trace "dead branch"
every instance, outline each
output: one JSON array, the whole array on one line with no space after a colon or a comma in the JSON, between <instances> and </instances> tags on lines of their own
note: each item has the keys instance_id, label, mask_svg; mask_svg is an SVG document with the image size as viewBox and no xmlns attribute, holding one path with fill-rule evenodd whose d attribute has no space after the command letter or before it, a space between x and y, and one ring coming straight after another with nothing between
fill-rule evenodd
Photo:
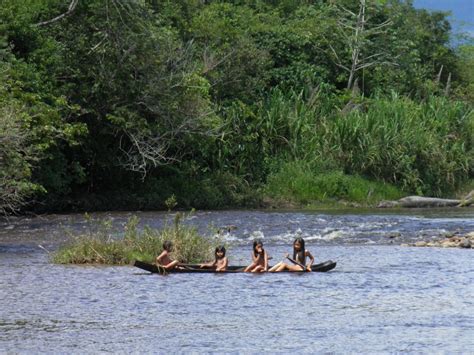
<instances>
[{"instance_id":1,"label":"dead branch","mask_svg":"<svg viewBox=\"0 0 474 355\"><path fill-rule=\"evenodd\" d=\"M441 80L441 76L443 71L444 65L441 65L440 69L436 78L436 83L439 84Z\"/></svg>"},{"instance_id":2,"label":"dead branch","mask_svg":"<svg viewBox=\"0 0 474 355\"><path fill-rule=\"evenodd\" d=\"M209 54L208 52L208 48L204 49L203 58L204 67L202 73L204 75L213 70L218 66L223 63L235 53L235 49L233 49L228 53L221 58L219 59L215 58L213 54Z\"/></svg>"},{"instance_id":3,"label":"dead branch","mask_svg":"<svg viewBox=\"0 0 474 355\"><path fill-rule=\"evenodd\" d=\"M378 24L370 25L367 13L367 0L359 0L359 10L357 14L340 5L336 6L341 10L342 18L337 21L338 28L338 32L342 35L346 42L347 46L351 51L350 60L350 65L344 64L334 48L329 43L329 47L335 60L334 61L335 65L341 68L349 73L347 84L347 89L351 89L357 77L357 73L361 70L377 65L396 65L396 63L386 60L386 53L376 53L366 56L364 55L363 51L371 37L386 33L385 28L393 24L392 20L388 19Z\"/></svg>"},{"instance_id":4,"label":"dead branch","mask_svg":"<svg viewBox=\"0 0 474 355\"><path fill-rule=\"evenodd\" d=\"M77 5L79 0L71 0L71 2L69 5L68 10L64 13L49 20L41 22L36 24L36 26L40 27L41 26L45 26L58 21L72 14L74 11Z\"/></svg>"},{"instance_id":5,"label":"dead branch","mask_svg":"<svg viewBox=\"0 0 474 355\"><path fill-rule=\"evenodd\" d=\"M448 77L444 93L445 96L449 96L450 91L451 87L451 75L452 77L451 71L448 76Z\"/></svg>"}]
</instances>

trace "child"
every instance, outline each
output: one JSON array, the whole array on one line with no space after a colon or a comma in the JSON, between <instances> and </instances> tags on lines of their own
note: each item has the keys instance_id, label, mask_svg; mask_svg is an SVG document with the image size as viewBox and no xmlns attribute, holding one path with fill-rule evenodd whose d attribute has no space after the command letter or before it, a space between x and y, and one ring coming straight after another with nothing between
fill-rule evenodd
<instances>
[{"instance_id":1,"label":"child","mask_svg":"<svg viewBox=\"0 0 474 355\"><path fill-rule=\"evenodd\" d=\"M253 242L253 251L251 255L252 259L252 263L244 269L244 272L264 272L268 271L268 256L267 252L263 248L263 244L261 240L258 239Z\"/></svg>"},{"instance_id":2,"label":"child","mask_svg":"<svg viewBox=\"0 0 474 355\"><path fill-rule=\"evenodd\" d=\"M163 250L161 254L157 257L156 258L156 262L157 266L160 266L168 270L175 268L178 266L179 262L178 260L172 260L169 255L172 252L173 246L171 241L164 241L163 244Z\"/></svg>"},{"instance_id":3,"label":"child","mask_svg":"<svg viewBox=\"0 0 474 355\"><path fill-rule=\"evenodd\" d=\"M310 252L305 249L305 243L303 238L299 237L294 240L293 247L293 260L300 264L305 266L304 270L300 265L294 264L296 265L289 265L283 262L283 261L279 263L272 267L269 271L272 272L278 272L286 270L291 271L311 271L311 267L314 262L314 258ZM306 260L307 256L311 261L306 265ZM289 254L286 254L287 259Z\"/></svg>"},{"instance_id":4,"label":"child","mask_svg":"<svg viewBox=\"0 0 474 355\"><path fill-rule=\"evenodd\" d=\"M228 264L228 260L226 256L225 257L226 251L226 250L224 246L220 246L215 248L215 259L213 262L202 264L201 263L200 268L214 268L217 272L226 271Z\"/></svg>"}]
</instances>

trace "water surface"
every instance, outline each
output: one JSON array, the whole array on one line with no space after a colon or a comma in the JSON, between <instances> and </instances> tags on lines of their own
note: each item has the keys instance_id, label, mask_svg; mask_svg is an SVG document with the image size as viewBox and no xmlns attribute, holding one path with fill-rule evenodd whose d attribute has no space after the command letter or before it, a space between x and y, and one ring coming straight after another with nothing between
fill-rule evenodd
<instances>
[{"instance_id":1,"label":"water surface","mask_svg":"<svg viewBox=\"0 0 474 355\"><path fill-rule=\"evenodd\" d=\"M53 265L49 263L47 254L36 245L41 244L48 249L56 248L67 239L64 228L75 230L88 228L82 215L67 215L12 219L0 223L0 352L73 352L258 352L350 352L474 352L474 267L472 250L399 247L401 243L418 239L421 234L432 236L459 231L474 230L474 213L470 210L448 213L420 211L406 215L385 212L373 214L236 211L198 213L186 221L203 229L233 225L238 228L225 233L231 245L230 258L233 264L248 263L250 243L255 236L263 237L267 251L278 261L296 235L304 235L308 247L319 261L333 259L338 262L337 269L327 273L251 275L247 274L151 275L133 267L75 266ZM140 213L142 222L156 226L163 225L166 216L162 213ZM98 214L102 218L111 218L118 227L131 215L126 213Z\"/></svg>"}]
</instances>

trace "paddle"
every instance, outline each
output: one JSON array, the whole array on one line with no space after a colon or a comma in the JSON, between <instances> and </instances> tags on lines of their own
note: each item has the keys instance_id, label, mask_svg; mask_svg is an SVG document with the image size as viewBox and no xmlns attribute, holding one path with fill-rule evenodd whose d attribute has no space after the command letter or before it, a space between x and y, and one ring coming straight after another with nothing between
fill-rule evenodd
<instances>
[{"instance_id":1,"label":"paddle","mask_svg":"<svg viewBox=\"0 0 474 355\"><path fill-rule=\"evenodd\" d=\"M179 263L175 266L179 268L180 267L184 269L190 270L194 270L196 269L195 266L197 265ZM158 273L163 276L167 276L168 275L170 271L169 271L164 267L160 265L156 265L157 267Z\"/></svg>"},{"instance_id":2,"label":"paddle","mask_svg":"<svg viewBox=\"0 0 474 355\"><path fill-rule=\"evenodd\" d=\"M156 265L158 272L158 274L163 276L167 276L169 272L164 267L160 265Z\"/></svg>"},{"instance_id":3,"label":"paddle","mask_svg":"<svg viewBox=\"0 0 474 355\"><path fill-rule=\"evenodd\" d=\"M181 267L188 270L194 270L199 269L199 264L190 264L180 263L176 266Z\"/></svg>"},{"instance_id":4,"label":"paddle","mask_svg":"<svg viewBox=\"0 0 474 355\"><path fill-rule=\"evenodd\" d=\"M287 255L286 258L294 264L299 266L302 267L304 272L307 272L307 270L306 266L302 264L291 258Z\"/></svg>"}]
</instances>

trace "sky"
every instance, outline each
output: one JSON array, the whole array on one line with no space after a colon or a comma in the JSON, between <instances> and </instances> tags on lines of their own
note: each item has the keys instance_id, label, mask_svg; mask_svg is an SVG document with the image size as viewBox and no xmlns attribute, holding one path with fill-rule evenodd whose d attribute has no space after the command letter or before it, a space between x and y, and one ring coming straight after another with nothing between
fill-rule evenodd
<instances>
[{"instance_id":1,"label":"sky","mask_svg":"<svg viewBox=\"0 0 474 355\"><path fill-rule=\"evenodd\" d=\"M414 0L414 6L417 8L425 8L431 10L451 11L452 15L450 18L454 32L467 32L474 36L474 0Z\"/></svg>"}]
</instances>

